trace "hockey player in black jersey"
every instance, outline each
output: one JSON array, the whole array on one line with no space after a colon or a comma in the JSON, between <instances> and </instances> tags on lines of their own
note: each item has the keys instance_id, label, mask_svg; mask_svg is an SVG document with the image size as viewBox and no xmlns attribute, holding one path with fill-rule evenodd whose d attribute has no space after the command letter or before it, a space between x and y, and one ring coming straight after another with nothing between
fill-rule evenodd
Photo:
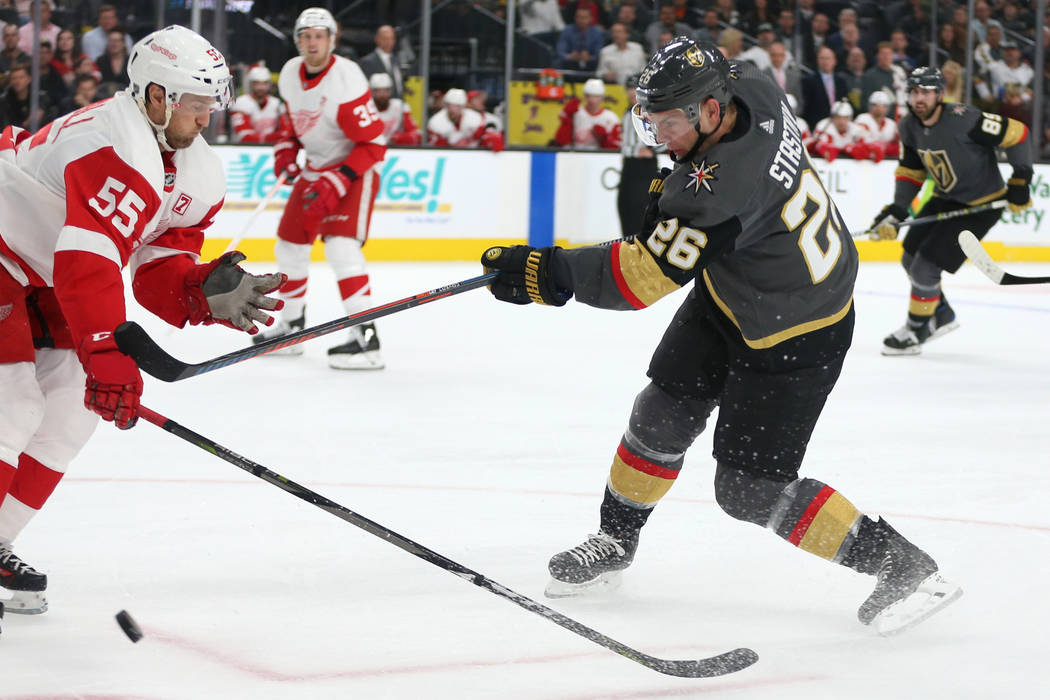
<instances>
[{"instance_id":1,"label":"hockey player in black jersey","mask_svg":"<svg viewBox=\"0 0 1050 700\"><path fill-rule=\"evenodd\" d=\"M883 521L867 518L830 485L797 474L812 431L838 375L852 336L854 317L852 298L858 255L839 215L808 158L786 96L773 81L748 64L728 63L715 47L679 37L655 54L639 78L636 128L650 145L666 144L677 164L663 182L663 193L643 235L608 245L568 250L522 246L489 248L482 264L501 273L490 289L499 300L562 306L572 296L586 304L609 309L641 309L689 282L695 284L659 343L648 370L650 381L636 398L629 423L616 450L600 511L600 530L581 544L551 558L549 596L571 595L613 583L633 559L644 523L678 476L686 452L719 407L714 431L715 493L719 505L732 517L766 527L794 546L878 579L874 591L858 610L860 621L888 634L926 618L962 593L942 577L934 560Z\"/></svg>"},{"instance_id":2,"label":"hockey player in black jersey","mask_svg":"<svg viewBox=\"0 0 1050 700\"><path fill-rule=\"evenodd\" d=\"M908 79L910 113L899 124L901 151L897 168L894 201L882 209L871 226L877 238L896 239L899 223L907 217L907 208L928 175L934 181L934 194L916 217L939 214L1004 198L1014 214L1032 206L1029 184L1033 174L1031 146L1027 127L1021 122L966 105L942 103L945 80L937 68L923 67L913 70ZM907 323L884 339L883 355L914 355L920 353L923 343L958 328L955 313L941 291L941 271L955 273L966 258L956 240L961 231L970 229L979 240L984 237L1000 217L998 208L909 228L904 240L902 264L912 285ZM996 149L1003 149L1014 172L1005 185L997 163Z\"/></svg>"}]
</instances>

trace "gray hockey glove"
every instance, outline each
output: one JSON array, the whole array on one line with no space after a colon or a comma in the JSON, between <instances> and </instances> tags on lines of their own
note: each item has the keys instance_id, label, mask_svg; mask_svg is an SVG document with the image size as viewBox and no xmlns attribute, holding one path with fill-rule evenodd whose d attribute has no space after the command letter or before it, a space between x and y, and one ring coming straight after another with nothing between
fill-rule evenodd
<instances>
[{"instance_id":1,"label":"gray hockey glove","mask_svg":"<svg viewBox=\"0 0 1050 700\"><path fill-rule=\"evenodd\" d=\"M226 254L206 265L200 265L191 275L188 285L197 307L203 302L202 316L194 322L207 324L216 322L254 335L258 330L255 321L269 327L275 319L264 311L275 311L284 307L284 302L266 295L278 289L286 279L284 274L251 275L237 265L247 257L238 251Z\"/></svg>"},{"instance_id":2,"label":"gray hockey glove","mask_svg":"<svg viewBox=\"0 0 1050 700\"><path fill-rule=\"evenodd\" d=\"M880 211L871 227L872 238L879 240L893 240L897 238L899 230L898 226L908 215L907 211L903 208L895 204L889 204Z\"/></svg>"}]
</instances>

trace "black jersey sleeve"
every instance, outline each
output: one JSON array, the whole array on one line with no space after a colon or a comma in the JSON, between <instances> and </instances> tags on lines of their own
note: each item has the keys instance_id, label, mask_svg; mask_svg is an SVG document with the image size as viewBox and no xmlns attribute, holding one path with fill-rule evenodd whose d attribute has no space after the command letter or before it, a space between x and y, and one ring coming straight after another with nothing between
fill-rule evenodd
<instances>
[{"instance_id":1,"label":"black jersey sleeve","mask_svg":"<svg viewBox=\"0 0 1050 700\"><path fill-rule=\"evenodd\" d=\"M1010 179L1010 184L1029 184L1033 174L1033 154L1027 126L1017 120L997 114L985 112L978 112L976 121L967 134L974 142L991 147L1002 148L1014 170L1013 175Z\"/></svg>"},{"instance_id":2,"label":"black jersey sleeve","mask_svg":"<svg viewBox=\"0 0 1050 700\"><path fill-rule=\"evenodd\" d=\"M902 140L898 165L895 171L895 183L894 204L906 209L920 189L926 177L925 167L921 158L916 150Z\"/></svg>"},{"instance_id":3,"label":"black jersey sleeve","mask_svg":"<svg viewBox=\"0 0 1050 700\"><path fill-rule=\"evenodd\" d=\"M741 229L739 219L734 217L718 225L701 229L681 224L677 218L661 220L650 234L603 245L557 251L553 261L554 279L559 288L571 290L579 302L600 308L626 310L645 308L693 280L715 259L733 247L733 242Z\"/></svg>"}]
</instances>

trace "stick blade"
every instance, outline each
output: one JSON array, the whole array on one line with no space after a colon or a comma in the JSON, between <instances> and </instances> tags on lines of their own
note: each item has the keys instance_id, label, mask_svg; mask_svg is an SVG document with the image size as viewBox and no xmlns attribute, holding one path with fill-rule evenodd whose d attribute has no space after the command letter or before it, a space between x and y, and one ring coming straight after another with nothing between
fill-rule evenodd
<instances>
[{"instance_id":1,"label":"stick blade","mask_svg":"<svg viewBox=\"0 0 1050 700\"><path fill-rule=\"evenodd\" d=\"M187 365L168 354L152 339L140 325L134 322L125 322L119 326L114 333L114 338L120 351L135 360L139 367L149 375L166 382L173 382L180 379Z\"/></svg>"},{"instance_id":2,"label":"stick blade","mask_svg":"<svg viewBox=\"0 0 1050 700\"><path fill-rule=\"evenodd\" d=\"M991 280L997 284L1002 284L1005 273L992 259L973 233L968 230L963 230L958 235L958 240L960 247L974 265Z\"/></svg>"},{"instance_id":3,"label":"stick blade","mask_svg":"<svg viewBox=\"0 0 1050 700\"><path fill-rule=\"evenodd\" d=\"M739 648L716 656L697 660L666 660L653 658L648 662L642 661L646 666L661 673L672 676L688 678L702 678L722 676L744 670L758 661L759 657L756 652L748 648Z\"/></svg>"}]
</instances>

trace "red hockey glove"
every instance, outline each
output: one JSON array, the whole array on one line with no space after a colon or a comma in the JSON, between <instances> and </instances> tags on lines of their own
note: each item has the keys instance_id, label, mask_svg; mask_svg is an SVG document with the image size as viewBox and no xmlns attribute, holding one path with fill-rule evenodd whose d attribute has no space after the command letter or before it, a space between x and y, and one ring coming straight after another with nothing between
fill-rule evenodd
<instances>
[{"instance_id":1,"label":"red hockey glove","mask_svg":"<svg viewBox=\"0 0 1050 700\"><path fill-rule=\"evenodd\" d=\"M315 230L322 220L334 211L339 201L347 194L352 178L344 174L341 170L351 171L347 168L339 170L325 170L318 179L308 185L303 196L303 207L308 230Z\"/></svg>"},{"instance_id":2,"label":"red hockey glove","mask_svg":"<svg viewBox=\"0 0 1050 700\"><path fill-rule=\"evenodd\" d=\"M287 140L276 143L274 150L274 173L277 178L283 173L287 173L287 179L290 181L295 179L301 172L301 168L296 162L300 146L296 141Z\"/></svg>"},{"instance_id":3,"label":"red hockey glove","mask_svg":"<svg viewBox=\"0 0 1050 700\"><path fill-rule=\"evenodd\" d=\"M104 420L111 421L120 429L128 429L135 425L143 384L139 370L134 360L120 352L111 332L88 335L80 344L78 354L87 374L85 397L85 407L101 416Z\"/></svg>"},{"instance_id":4,"label":"red hockey glove","mask_svg":"<svg viewBox=\"0 0 1050 700\"><path fill-rule=\"evenodd\" d=\"M483 134L480 141L482 146L489 149L494 153L498 153L504 149L505 144L501 133L490 129Z\"/></svg>"},{"instance_id":5,"label":"red hockey glove","mask_svg":"<svg viewBox=\"0 0 1050 700\"><path fill-rule=\"evenodd\" d=\"M418 131L413 131L411 132L398 132L391 137L391 143L394 145L420 145L421 141L421 133Z\"/></svg>"},{"instance_id":6,"label":"red hockey glove","mask_svg":"<svg viewBox=\"0 0 1050 700\"><path fill-rule=\"evenodd\" d=\"M198 265L187 274L186 285L194 312L191 323L218 323L253 335L258 332L255 321L267 326L273 325L274 317L264 312L280 310L284 305L284 301L265 296L277 289L286 279L285 275L278 273L266 275L252 275L240 268L238 264L247 258L242 252L234 251L203 265Z\"/></svg>"},{"instance_id":7,"label":"red hockey glove","mask_svg":"<svg viewBox=\"0 0 1050 700\"><path fill-rule=\"evenodd\" d=\"M603 146L608 138L608 130L602 126L597 124L592 127L592 131L600 147Z\"/></svg>"},{"instance_id":8,"label":"red hockey glove","mask_svg":"<svg viewBox=\"0 0 1050 700\"><path fill-rule=\"evenodd\" d=\"M816 147L817 154L824 158L829 163L833 162L838 156L840 152L840 149L829 144L823 143L819 143Z\"/></svg>"},{"instance_id":9,"label":"red hockey glove","mask_svg":"<svg viewBox=\"0 0 1050 700\"><path fill-rule=\"evenodd\" d=\"M580 104L579 98L573 97L567 101L563 108L562 113L566 116L570 117L578 111Z\"/></svg>"}]
</instances>

